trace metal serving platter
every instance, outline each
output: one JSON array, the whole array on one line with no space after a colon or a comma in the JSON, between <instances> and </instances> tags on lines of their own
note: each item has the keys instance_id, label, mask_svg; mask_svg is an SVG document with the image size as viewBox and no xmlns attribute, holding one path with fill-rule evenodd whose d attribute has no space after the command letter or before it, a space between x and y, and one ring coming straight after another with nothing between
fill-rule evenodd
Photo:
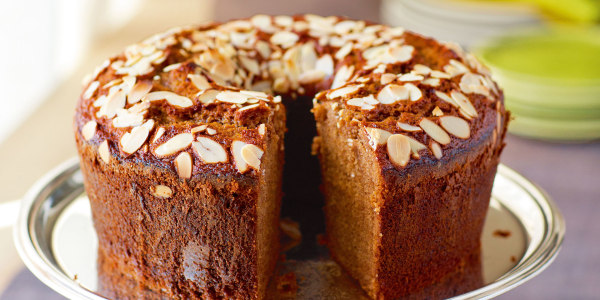
<instances>
[{"instance_id":1,"label":"metal serving platter","mask_svg":"<svg viewBox=\"0 0 600 300\"><path fill-rule=\"evenodd\" d=\"M97 241L77 159L73 158L59 166L36 183L24 198L15 228L15 242L19 253L28 268L44 283L65 297L72 299L106 299L96 293L96 261ZM564 220L559 210L543 191L534 184L504 165L500 165L495 179L489 211L482 237L481 269L482 285L453 298L458 299L482 299L491 298L516 287L537 274L550 264L559 251L565 232ZM296 292L296 298L307 299L326 294L328 298L366 298L359 287L354 286L351 279L332 261L316 257L312 260L285 262L283 268L294 272L298 277L303 278Z\"/></svg>"}]
</instances>

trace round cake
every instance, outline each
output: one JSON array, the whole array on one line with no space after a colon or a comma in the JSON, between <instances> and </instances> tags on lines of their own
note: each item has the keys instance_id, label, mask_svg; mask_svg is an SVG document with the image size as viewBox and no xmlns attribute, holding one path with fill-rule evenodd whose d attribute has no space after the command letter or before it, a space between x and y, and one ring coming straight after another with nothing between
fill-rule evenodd
<instances>
[{"instance_id":1,"label":"round cake","mask_svg":"<svg viewBox=\"0 0 600 300\"><path fill-rule=\"evenodd\" d=\"M98 240L98 269L100 293L111 298L166 298L173 299L212 298L260 299L267 297L267 286L279 256L279 220L282 201L306 188L319 188L313 179L322 176L327 243L332 258L374 299L395 299L419 292L449 276L479 255L480 238L509 115L503 104L503 95L483 65L455 44L443 43L397 28L338 17L258 15L248 19L173 29L126 48L124 52L105 61L87 78L74 116L75 137ZM321 172L302 167L311 152L319 157ZM303 207L302 198L296 198L296 206Z\"/></svg>"}]
</instances>

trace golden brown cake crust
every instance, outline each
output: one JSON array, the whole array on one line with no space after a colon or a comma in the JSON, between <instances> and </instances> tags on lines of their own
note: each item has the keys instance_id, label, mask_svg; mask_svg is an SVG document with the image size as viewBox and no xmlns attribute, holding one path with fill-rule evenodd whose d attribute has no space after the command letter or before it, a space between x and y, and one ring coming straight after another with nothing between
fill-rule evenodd
<instances>
[{"instance_id":1,"label":"golden brown cake crust","mask_svg":"<svg viewBox=\"0 0 600 300\"><path fill-rule=\"evenodd\" d=\"M412 214L402 195L431 200L436 191L451 198L468 197L467 202L477 200L473 216L449 225L469 224L470 250L485 214L486 202L508 119L500 91L482 64L455 45L442 43L397 28L341 18L306 15L292 17L259 15L243 20L174 29L131 46L102 64L87 80L75 113L75 134L99 240L100 270L107 291L115 291L125 282L134 289L115 296L136 298L149 291L171 298L201 297L261 298L276 258L283 143L286 110L280 98L287 102L298 95L315 96L313 111L320 131L314 145L322 161L328 209L336 181L344 179L328 176L337 160L328 161L328 153L334 153L327 145L334 138L323 139L326 126L352 145L360 145L361 156L372 162L369 166L375 197L359 200L380 209L377 214L361 213L371 224L371 234L382 236L381 240L371 239L374 251L364 262L370 264L367 282L359 282L374 297L395 297L394 291L407 291L436 279L429 277L401 288L395 283L405 270L386 263L405 254L392 249L400 245L392 232L405 225L397 220L399 214ZM356 279L363 269L347 265L332 246L331 253ZM430 221L444 210L440 203L429 206ZM446 186L463 184L477 189L466 194ZM192 261L201 276L187 274L185 264ZM460 259L467 251L458 250L448 260ZM337 217L328 217L328 224L336 223ZM346 243L340 234L340 245ZM460 208L469 203L456 203Z\"/></svg>"}]
</instances>

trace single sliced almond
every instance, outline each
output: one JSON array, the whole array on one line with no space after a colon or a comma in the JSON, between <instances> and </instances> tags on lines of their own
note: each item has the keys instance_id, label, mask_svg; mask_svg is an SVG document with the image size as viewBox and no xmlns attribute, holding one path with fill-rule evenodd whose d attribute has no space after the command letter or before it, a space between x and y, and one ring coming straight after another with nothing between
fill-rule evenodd
<instances>
[{"instance_id":1,"label":"single sliced almond","mask_svg":"<svg viewBox=\"0 0 600 300\"><path fill-rule=\"evenodd\" d=\"M249 144L247 144L242 147L240 152L243 160L251 167L257 170L259 170L261 161L260 160L262 156L265 152L255 145Z\"/></svg>"},{"instance_id":2,"label":"single sliced almond","mask_svg":"<svg viewBox=\"0 0 600 300\"><path fill-rule=\"evenodd\" d=\"M192 159L189 153L187 152L182 152L176 157L175 162L175 166L177 170L179 177L186 179L190 179L192 172L192 165L193 167Z\"/></svg>"},{"instance_id":3,"label":"single sliced almond","mask_svg":"<svg viewBox=\"0 0 600 300\"><path fill-rule=\"evenodd\" d=\"M338 60L342 60L351 52L353 48L353 44L351 43L347 43L343 46L336 52L335 57Z\"/></svg>"},{"instance_id":4,"label":"single sliced almond","mask_svg":"<svg viewBox=\"0 0 600 300\"><path fill-rule=\"evenodd\" d=\"M108 119L113 118L116 114L117 110L124 108L126 100L126 94L121 90L120 90L109 96L106 102L101 108L99 112L100 115L105 115Z\"/></svg>"},{"instance_id":5,"label":"single sliced almond","mask_svg":"<svg viewBox=\"0 0 600 300\"><path fill-rule=\"evenodd\" d=\"M188 74L187 76L198 90L203 91L212 88L212 86L208 81L205 76L197 74Z\"/></svg>"},{"instance_id":6,"label":"single sliced almond","mask_svg":"<svg viewBox=\"0 0 600 300\"><path fill-rule=\"evenodd\" d=\"M159 91L155 92L148 93L144 98L149 101L165 100L171 105L172 105L184 108L189 107L193 105L193 101L187 97L179 95L175 93L167 91Z\"/></svg>"},{"instance_id":7,"label":"single sliced almond","mask_svg":"<svg viewBox=\"0 0 600 300\"><path fill-rule=\"evenodd\" d=\"M405 131L412 132L417 132L422 130L420 127L400 122L397 122L397 127Z\"/></svg>"},{"instance_id":8,"label":"single sliced almond","mask_svg":"<svg viewBox=\"0 0 600 300\"><path fill-rule=\"evenodd\" d=\"M442 127L449 133L457 137L462 139L466 139L470 137L470 127L468 122L461 118L453 116L444 116L439 119Z\"/></svg>"},{"instance_id":9,"label":"single sliced almond","mask_svg":"<svg viewBox=\"0 0 600 300\"><path fill-rule=\"evenodd\" d=\"M172 189L164 185L157 185L152 189L152 193L155 197L164 198L169 198L173 195Z\"/></svg>"},{"instance_id":10,"label":"single sliced almond","mask_svg":"<svg viewBox=\"0 0 600 300\"><path fill-rule=\"evenodd\" d=\"M87 122L82 128L81 132L83 137L86 141L88 141L93 138L96 132L97 124L97 122L93 120Z\"/></svg>"},{"instance_id":11,"label":"single sliced almond","mask_svg":"<svg viewBox=\"0 0 600 300\"><path fill-rule=\"evenodd\" d=\"M109 163L110 161L110 157L111 157L109 149L107 140L105 140L99 145L98 149L98 153L100 157L105 163Z\"/></svg>"},{"instance_id":12,"label":"single sliced almond","mask_svg":"<svg viewBox=\"0 0 600 300\"><path fill-rule=\"evenodd\" d=\"M165 132L165 128L161 127L159 128L158 128L153 139L152 138L152 143L154 143L160 139L160 138Z\"/></svg>"},{"instance_id":13,"label":"single sliced almond","mask_svg":"<svg viewBox=\"0 0 600 300\"><path fill-rule=\"evenodd\" d=\"M215 129L211 128L206 128L206 133L210 135L214 135L218 132Z\"/></svg>"},{"instance_id":14,"label":"single sliced almond","mask_svg":"<svg viewBox=\"0 0 600 300\"><path fill-rule=\"evenodd\" d=\"M422 98L422 93L420 89L415 85L411 83L408 83L403 86L406 87L408 89L409 93L409 97L411 101L416 101Z\"/></svg>"},{"instance_id":15,"label":"single sliced almond","mask_svg":"<svg viewBox=\"0 0 600 300\"><path fill-rule=\"evenodd\" d=\"M401 134L393 134L388 137L387 143L387 149L390 160L395 164L404 167L409 162L410 158L411 150L411 146L408 138Z\"/></svg>"},{"instance_id":16,"label":"single sliced almond","mask_svg":"<svg viewBox=\"0 0 600 300\"><path fill-rule=\"evenodd\" d=\"M131 132L128 132L123 135L120 141L122 148L125 153L131 154L135 152L143 145L147 138L149 134L149 130L146 126L143 125L132 128Z\"/></svg>"},{"instance_id":17,"label":"single sliced almond","mask_svg":"<svg viewBox=\"0 0 600 300\"><path fill-rule=\"evenodd\" d=\"M231 150L232 154L236 167L240 173L245 173L248 169L248 165L244 159L242 158L241 149L247 144L241 141L233 141L232 143Z\"/></svg>"},{"instance_id":18,"label":"single sliced almond","mask_svg":"<svg viewBox=\"0 0 600 300\"><path fill-rule=\"evenodd\" d=\"M317 60L315 65L315 69L321 71L327 76L329 76L333 74L334 70L334 63L332 58L331 55L327 54Z\"/></svg>"},{"instance_id":19,"label":"single sliced almond","mask_svg":"<svg viewBox=\"0 0 600 300\"><path fill-rule=\"evenodd\" d=\"M165 156L174 154L190 146L194 138L193 134L189 133L181 133L174 136L164 143L155 149L154 152L159 156Z\"/></svg>"},{"instance_id":20,"label":"single sliced almond","mask_svg":"<svg viewBox=\"0 0 600 300\"><path fill-rule=\"evenodd\" d=\"M95 81L91 82L83 94L83 99L90 99L94 94L98 88L99 87L99 83L98 81Z\"/></svg>"},{"instance_id":21,"label":"single sliced almond","mask_svg":"<svg viewBox=\"0 0 600 300\"><path fill-rule=\"evenodd\" d=\"M419 158L419 156L418 152L422 150L427 149L427 146L410 137L406 136L409 141L412 153L415 158Z\"/></svg>"},{"instance_id":22,"label":"single sliced almond","mask_svg":"<svg viewBox=\"0 0 600 300\"><path fill-rule=\"evenodd\" d=\"M344 65L339 69L335 75L334 79L332 83L331 89L335 89L344 85L350 78L354 72L354 66L348 66Z\"/></svg>"},{"instance_id":23,"label":"single sliced almond","mask_svg":"<svg viewBox=\"0 0 600 300\"><path fill-rule=\"evenodd\" d=\"M432 115L438 117L439 117L444 115L443 111L437 106L432 110Z\"/></svg>"},{"instance_id":24,"label":"single sliced almond","mask_svg":"<svg viewBox=\"0 0 600 300\"><path fill-rule=\"evenodd\" d=\"M389 84L380 91L377 96L378 101L383 104L392 104L396 102L401 100L405 100L409 99L410 91L407 87L394 84Z\"/></svg>"},{"instance_id":25,"label":"single sliced almond","mask_svg":"<svg viewBox=\"0 0 600 300\"><path fill-rule=\"evenodd\" d=\"M382 74L380 80L381 85L386 85L391 82L395 80L396 80L397 76L394 74L388 73L384 73L386 74Z\"/></svg>"},{"instance_id":26,"label":"single sliced almond","mask_svg":"<svg viewBox=\"0 0 600 300\"><path fill-rule=\"evenodd\" d=\"M217 142L207 137L198 137L196 142L192 142L192 149L196 152L203 162L211 164L223 162L223 163L228 161L227 154L224 148Z\"/></svg>"},{"instance_id":27,"label":"single sliced almond","mask_svg":"<svg viewBox=\"0 0 600 300\"><path fill-rule=\"evenodd\" d=\"M350 86L343 87L332 91L327 94L327 98L329 99L333 99L338 97L342 97L351 95L357 92L362 86L363 85L348 85Z\"/></svg>"},{"instance_id":28,"label":"single sliced almond","mask_svg":"<svg viewBox=\"0 0 600 300\"><path fill-rule=\"evenodd\" d=\"M216 99L222 102L225 102L237 104L242 104L246 102L251 96L238 92L234 91L222 91L216 95Z\"/></svg>"},{"instance_id":29,"label":"single sliced almond","mask_svg":"<svg viewBox=\"0 0 600 300\"><path fill-rule=\"evenodd\" d=\"M196 133L201 132L205 130L206 130L207 126L208 125L202 125L194 127L189 131L192 133Z\"/></svg>"},{"instance_id":30,"label":"single sliced almond","mask_svg":"<svg viewBox=\"0 0 600 300\"><path fill-rule=\"evenodd\" d=\"M266 132L266 125L264 124L260 124L258 127L258 131L261 136L264 136Z\"/></svg>"},{"instance_id":31,"label":"single sliced almond","mask_svg":"<svg viewBox=\"0 0 600 300\"><path fill-rule=\"evenodd\" d=\"M285 49L290 47L292 46L298 41L299 37L298 35L292 32L288 31L279 31L272 35L270 39L271 43L278 45Z\"/></svg>"},{"instance_id":32,"label":"single sliced almond","mask_svg":"<svg viewBox=\"0 0 600 300\"><path fill-rule=\"evenodd\" d=\"M249 58L245 56L240 56L239 58L242 66L251 73L256 74L260 74L260 67L258 62L254 59Z\"/></svg>"},{"instance_id":33,"label":"single sliced almond","mask_svg":"<svg viewBox=\"0 0 600 300\"><path fill-rule=\"evenodd\" d=\"M477 117L478 115L476 110L468 98L463 94L457 91L452 91L451 94L452 99L454 100L467 115L471 117Z\"/></svg>"},{"instance_id":34,"label":"single sliced almond","mask_svg":"<svg viewBox=\"0 0 600 300\"><path fill-rule=\"evenodd\" d=\"M447 144L451 142L451 139L449 135L439 126L429 119L423 118L420 122L419 124L422 129L433 139L441 144Z\"/></svg>"},{"instance_id":35,"label":"single sliced almond","mask_svg":"<svg viewBox=\"0 0 600 300\"><path fill-rule=\"evenodd\" d=\"M304 84L308 84L318 82L325 78L326 74L323 71L314 69L316 70L313 70L307 71L301 74L298 79L299 83Z\"/></svg>"},{"instance_id":36,"label":"single sliced almond","mask_svg":"<svg viewBox=\"0 0 600 300\"><path fill-rule=\"evenodd\" d=\"M433 141L432 140L430 147L432 152L437 159L441 159L443 155L443 153L440 145L437 143Z\"/></svg>"},{"instance_id":37,"label":"single sliced almond","mask_svg":"<svg viewBox=\"0 0 600 300\"><path fill-rule=\"evenodd\" d=\"M410 73L406 73L408 74L403 74L399 76L398 75L398 80L401 81L405 82L408 81L421 81L425 78L421 75Z\"/></svg>"},{"instance_id":38,"label":"single sliced almond","mask_svg":"<svg viewBox=\"0 0 600 300\"><path fill-rule=\"evenodd\" d=\"M384 145L386 144L388 139L392 134L388 131L376 128L366 127L365 129L369 136L369 144L370 144L372 148L376 150L378 145Z\"/></svg>"},{"instance_id":39,"label":"single sliced almond","mask_svg":"<svg viewBox=\"0 0 600 300\"><path fill-rule=\"evenodd\" d=\"M440 91L435 91L436 96L442 100L450 104L455 107L459 107L459 105L449 96L447 94Z\"/></svg>"}]
</instances>

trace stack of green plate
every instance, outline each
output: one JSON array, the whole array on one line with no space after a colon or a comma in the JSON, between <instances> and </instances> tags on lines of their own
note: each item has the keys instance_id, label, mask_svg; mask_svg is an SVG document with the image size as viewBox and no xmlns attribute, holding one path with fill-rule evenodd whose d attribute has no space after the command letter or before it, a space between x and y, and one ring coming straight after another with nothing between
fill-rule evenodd
<instances>
[{"instance_id":1,"label":"stack of green plate","mask_svg":"<svg viewBox=\"0 0 600 300\"><path fill-rule=\"evenodd\" d=\"M582 141L600 138L600 28L562 28L529 29L495 38L475 48L475 53L492 69L494 77L504 90L507 108L513 113L514 119L510 125L509 132L529 137L553 140Z\"/></svg>"}]
</instances>

